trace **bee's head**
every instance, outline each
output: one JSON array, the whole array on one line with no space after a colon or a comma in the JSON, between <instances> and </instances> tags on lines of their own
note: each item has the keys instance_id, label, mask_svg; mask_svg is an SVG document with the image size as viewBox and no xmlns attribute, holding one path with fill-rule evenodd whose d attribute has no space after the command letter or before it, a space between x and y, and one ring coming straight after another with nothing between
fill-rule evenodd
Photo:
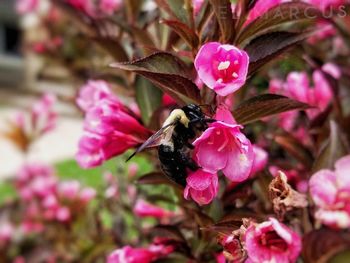
<instances>
[{"instance_id":1,"label":"bee's head","mask_svg":"<svg viewBox=\"0 0 350 263\"><path fill-rule=\"evenodd\" d=\"M196 120L199 121L203 120L205 117L205 116L202 110L199 105L193 104L188 104L188 105L183 107L182 109L186 115L189 120L192 121Z\"/></svg>"},{"instance_id":2,"label":"bee's head","mask_svg":"<svg viewBox=\"0 0 350 263\"><path fill-rule=\"evenodd\" d=\"M182 109L185 113L187 117L191 120L196 119L201 119L205 117L200 107L201 106L199 106L195 104L191 104L184 106Z\"/></svg>"}]
</instances>

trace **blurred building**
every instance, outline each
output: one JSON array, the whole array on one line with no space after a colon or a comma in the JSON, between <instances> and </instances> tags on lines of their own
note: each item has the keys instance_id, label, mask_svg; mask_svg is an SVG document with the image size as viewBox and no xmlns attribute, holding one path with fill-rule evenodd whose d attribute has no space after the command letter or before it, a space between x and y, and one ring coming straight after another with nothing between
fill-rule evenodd
<instances>
[{"instance_id":1,"label":"blurred building","mask_svg":"<svg viewBox=\"0 0 350 263\"><path fill-rule=\"evenodd\" d=\"M21 32L19 24L19 18L16 13L14 7L15 0L0 0L0 88L7 87L15 87L19 85L23 81L24 71L24 60L20 53L20 44Z\"/></svg>"}]
</instances>

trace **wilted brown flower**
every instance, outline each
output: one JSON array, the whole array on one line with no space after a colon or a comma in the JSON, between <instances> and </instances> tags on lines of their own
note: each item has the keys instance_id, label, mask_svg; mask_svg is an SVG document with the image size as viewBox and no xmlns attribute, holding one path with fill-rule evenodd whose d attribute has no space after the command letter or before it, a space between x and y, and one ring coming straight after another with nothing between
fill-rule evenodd
<instances>
[{"instance_id":1,"label":"wilted brown flower","mask_svg":"<svg viewBox=\"0 0 350 263\"><path fill-rule=\"evenodd\" d=\"M306 195L300 193L296 191L289 185L287 181L287 176L283 172L279 171L278 175L272 180L269 186L269 195L271 202L272 200L274 210L278 217L283 218L285 213L294 209L295 208L303 208L308 206L307 198Z\"/></svg>"}]
</instances>

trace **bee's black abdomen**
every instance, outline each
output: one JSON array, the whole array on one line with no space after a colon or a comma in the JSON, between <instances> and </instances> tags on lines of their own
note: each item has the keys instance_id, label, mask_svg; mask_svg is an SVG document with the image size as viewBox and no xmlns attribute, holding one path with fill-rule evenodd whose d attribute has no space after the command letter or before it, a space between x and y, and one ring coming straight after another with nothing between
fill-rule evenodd
<instances>
[{"instance_id":1,"label":"bee's black abdomen","mask_svg":"<svg viewBox=\"0 0 350 263\"><path fill-rule=\"evenodd\" d=\"M187 175L186 168L186 164L182 161L183 157L183 154L179 151L177 150L173 151L172 147L165 145L160 145L158 149L158 153L159 159L161 163L161 167L163 171L168 177L170 179L176 183L184 187L186 186L186 179Z\"/></svg>"}]
</instances>

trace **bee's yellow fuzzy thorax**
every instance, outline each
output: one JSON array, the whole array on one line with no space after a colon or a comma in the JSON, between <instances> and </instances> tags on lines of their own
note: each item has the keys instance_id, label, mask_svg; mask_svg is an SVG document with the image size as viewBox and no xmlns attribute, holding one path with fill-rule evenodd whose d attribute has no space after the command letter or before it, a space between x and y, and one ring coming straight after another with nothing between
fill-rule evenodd
<instances>
[{"instance_id":1,"label":"bee's yellow fuzzy thorax","mask_svg":"<svg viewBox=\"0 0 350 263\"><path fill-rule=\"evenodd\" d=\"M170 124L171 123L177 120L181 123L187 128L188 128L189 122L189 120L186 115L184 111L180 109L176 109L172 111L169 116L165 121L163 125L163 127Z\"/></svg>"}]
</instances>

